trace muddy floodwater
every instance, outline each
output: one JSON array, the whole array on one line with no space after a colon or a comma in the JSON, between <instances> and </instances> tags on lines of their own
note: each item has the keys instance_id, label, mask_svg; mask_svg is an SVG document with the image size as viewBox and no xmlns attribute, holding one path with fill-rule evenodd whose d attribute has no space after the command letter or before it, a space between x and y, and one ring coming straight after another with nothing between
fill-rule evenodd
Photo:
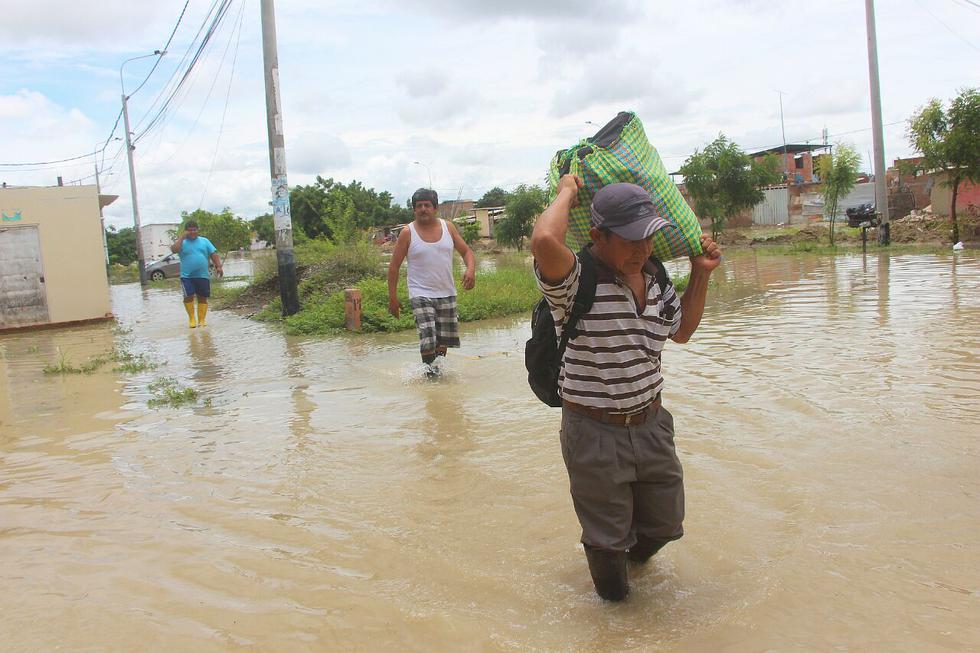
<instances>
[{"instance_id":1,"label":"muddy floodwater","mask_svg":"<svg viewBox=\"0 0 980 653\"><path fill-rule=\"evenodd\" d=\"M220 310L211 312L208 329L187 330L177 290L113 286L113 307L122 328L107 325L0 335L0 649L7 651L963 651L980 649L980 257L962 255L731 256L716 277L706 315L692 344L666 346L664 404L673 411L687 491L686 535L633 574L633 593L623 605L603 604L592 592L558 444L559 411L537 403L526 386L522 354L527 316L466 325L443 379L426 383L417 368L416 335L301 338ZM142 371L116 372L111 362L90 375L43 374L44 365L84 362L114 347L127 349L164 365ZM170 377L200 393L194 406L149 408L151 382Z\"/></svg>"}]
</instances>

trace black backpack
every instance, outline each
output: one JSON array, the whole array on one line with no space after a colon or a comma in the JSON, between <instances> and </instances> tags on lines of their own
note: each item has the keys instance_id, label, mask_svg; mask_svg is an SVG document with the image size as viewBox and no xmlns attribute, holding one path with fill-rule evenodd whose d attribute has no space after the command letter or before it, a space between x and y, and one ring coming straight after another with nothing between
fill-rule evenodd
<instances>
[{"instance_id":1,"label":"black backpack","mask_svg":"<svg viewBox=\"0 0 980 653\"><path fill-rule=\"evenodd\" d=\"M590 250L590 245L586 245L576 254L581 264L580 276L576 295L566 320L560 340L556 335L554 320L546 300L542 298L534 307L531 320L531 337L525 345L525 365L528 372L528 382L535 395L548 406L559 408L562 404L558 387L560 369L567 343L578 335L577 325L580 319L592 309L596 290L596 264ZM668 276L664 267L658 259L650 257L656 268L656 280L662 293L666 291Z\"/></svg>"}]
</instances>

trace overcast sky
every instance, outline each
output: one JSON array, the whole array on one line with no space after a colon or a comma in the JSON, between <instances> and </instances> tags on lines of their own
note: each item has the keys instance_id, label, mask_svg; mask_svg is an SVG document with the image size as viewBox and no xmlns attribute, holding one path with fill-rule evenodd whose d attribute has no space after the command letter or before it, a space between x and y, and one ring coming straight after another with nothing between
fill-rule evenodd
<instances>
[{"instance_id":1,"label":"overcast sky","mask_svg":"<svg viewBox=\"0 0 980 653\"><path fill-rule=\"evenodd\" d=\"M669 169L722 132L748 151L782 144L778 92L782 90L786 140L819 142L825 127L832 142L849 141L869 160L871 141L864 3L857 0L827 0L812 3L756 0L689 0L681 2L614 0L279 0L276 10L289 184L310 184L317 174L390 191L400 203L431 178L442 199L477 198L490 187L543 182L551 155L590 134L622 109L636 110ZM44 162L89 153L108 137L120 109L120 63L164 47L185 0L0 0L0 163ZM138 141L134 155L143 222L177 221L181 210L229 208L246 219L267 212L270 197L259 8L259 0L235 0L176 102ZM878 0L877 21L886 159L910 155L903 121L932 96L948 101L962 87L980 86L980 3L969 0ZM153 57L127 63L124 76L134 133L141 133L157 109L155 103L205 20L213 0L191 0L167 54L143 87L133 94L153 64ZM127 165L119 142L107 147L101 177L103 191L121 196L106 212L109 223L121 227L132 223ZM53 166L0 167L0 181L18 185L54 185L57 177L94 183L91 159Z\"/></svg>"}]
</instances>

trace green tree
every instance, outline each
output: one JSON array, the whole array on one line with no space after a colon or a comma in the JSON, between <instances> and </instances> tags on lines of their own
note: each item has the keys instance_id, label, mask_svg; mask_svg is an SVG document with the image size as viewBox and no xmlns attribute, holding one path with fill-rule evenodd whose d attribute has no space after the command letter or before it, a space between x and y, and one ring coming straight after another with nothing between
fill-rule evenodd
<instances>
[{"instance_id":1,"label":"green tree","mask_svg":"<svg viewBox=\"0 0 980 653\"><path fill-rule=\"evenodd\" d=\"M910 144L922 154L923 160L917 167L926 171L941 171L947 174L945 184L952 188L951 218L953 243L959 242L960 238L956 210L957 193L960 183L965 180L976 183L980 182L980 92L975 88L967 88L951 101L949 109L945 111L939 99L933 99L909 119L907 133Z\"/></svg>"},{"instance_id":2,"label":"green tree","mask_svg":"<svg viewBox=\"0 0 980 653\"><path fill-rule=\"evenodd\" d=\"M127 266L137 259L137 251L135 231L132 227L127 227L117 231L115 227L109 226L105 232L110 264L118 264Z\"/></svg>"},{"instance_id":3,"label":"green tree","mask_svg":"<svg viewBox=\"0 0 980 653\"><path fill-rule=\"evenodd\" d=\"M680 168L687 191L694 200L697 212L702 216L710 218L713 238L717 238L726 220L742 211L758 204L765 197L758 187L779 182L781 175L772 165L773 159L765 159L760 162L753 161L735 144L721 134L702 151L696 150Z\"/></svg>"},{"instance_id":4,"label":"green tree","mask_svg":"<svg viewBox=\"0 0 980 653\"><path fill-rule=\"evenodd\" d=\"M249 246L251 242L251 230L248 224L234 216L229 208L225 207L221 213L213 213L199 208L192 212L182 211L181 216L181 222L177 233L182 234L186 228L187 221L193 220L198 223L200 234L210 240L218 251L226 252Z\"/></svg>"},{"instance_id":5,"label":"green tree","mask_svg":"<svg viewBox=\"0 0 980 653\"><path fill-rule=\"evenodd\" d=\"M270 245L274 245L276 241L276 237L274 223L274 216L271 214L263 214L249 221L249 226L255 233L257 238L264 241Z\"/></svg>"},{"instance_id":6,"label":"green tree","mask_svg":"<svg viewBox=\"0 0 980 653\"><path fill-rule=\"evenodd\" d=\"M480 225L477 221L465 222L458 219L455 222L457 229L460 233L464 241L469 245L473 244L480 238Z\"/></svg>"},{"instance_id":7,"label":"green tree","mask_svg":"<svg viewBox=\"0 0 980 653\"><path fill-rule=\"evenodd\" d=\"M479 208L486 207L501 207L506 205L511 194L499 187L494 187L488 191L476 202L475 206Z\"/></svg>"},{"instance_id":8,"label":"green tree","mask_svg":"<svg viewBox=\"0 0 980 653\"><path fill-rule=\"evenodd\" d=\"M363 230L378 226L404 223L412 220L411 210L392 203L393 197L386 191L378 192L372 188L365 188L361 182L354 180L347 184L318 176L313 185L293 187L290 192L291 215L294 226L298 225L308 236L334 239L333 225L339 225L342 231L337 237L342 241L351 237L350 229Z\"/></svg>"},{"instance_id":9,"label":"green tree","mask_svg":"<svg viewBox=\"0 0 980 653\"><path fill-rule=\"evenodd\" d=\"M522 184L513 191L507 201L505 214L497 223L495 229L496 239L503 244L516 246L519 251L523 249L524 239L530 236L536 217L543 211L547 204L547 195L545 190L539 186Z\"/></svg>"},{"instance_id":10,"label":"green tree","mask_svg":"<svg viewBox=\"0 0 980 653\"><path fill-rule=\"evenodd\" d=\"M355 202L351 194L341 191L328 194L324 203L324 213L323 218L327 226L331 240L337 244L350 244L355 240L359 232L357 216L366 214L357 212Z\"/></svg>"},{"instance_id":11,"label":"green tree","mask_svg":"<svg viewBox=\"0 0 980 653\"><path fill-rule=\"evenodd\" d=\"M818 171L822 184L822 192L824 200L825 213L830 219L830 244L834 246L836 216L839 205L840 199L848 194L855 186L859 172L861 157L853 147L845 143L839 143L831 155L821 157L818 163Z\"/></svg>"}]
</instances>

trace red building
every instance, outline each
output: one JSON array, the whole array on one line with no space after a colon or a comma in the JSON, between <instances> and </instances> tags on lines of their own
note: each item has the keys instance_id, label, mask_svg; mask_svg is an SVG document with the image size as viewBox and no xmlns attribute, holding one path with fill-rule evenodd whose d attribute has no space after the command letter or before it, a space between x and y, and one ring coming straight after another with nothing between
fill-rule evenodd
<instances>
[{"instance_id":1,"label":"red building","mask_svg":"<svg viewBox=\"0 0 980 653\"><path fill-rule=\"evenodd\" d=\"M749 153L748 156L754 160L761 161L770 156L775 156L780 161L785 183L792 185L798 185L819 181L819 177L815 172L815 163L822 154L830 154L831 145L791 144L786 145L770 148ZM819 151L824 151L820 154L813 154Z\"/></svg>"}]
</instances>

